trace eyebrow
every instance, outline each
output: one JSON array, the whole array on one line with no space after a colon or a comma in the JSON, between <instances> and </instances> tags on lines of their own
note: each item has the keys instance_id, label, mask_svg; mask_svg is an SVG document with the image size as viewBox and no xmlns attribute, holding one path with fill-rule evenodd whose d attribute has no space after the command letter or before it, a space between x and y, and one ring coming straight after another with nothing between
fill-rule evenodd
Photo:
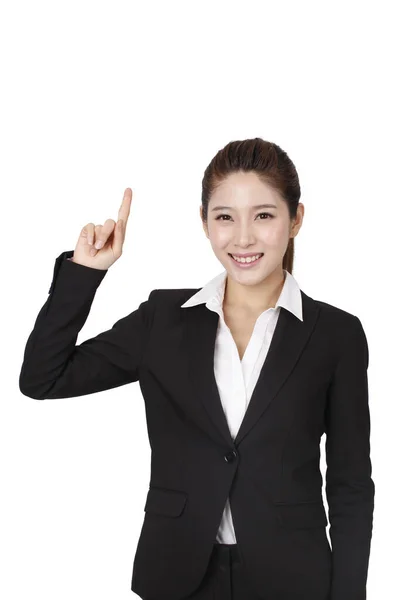
<instances>
[{"instance_id":1,"label":"eyebrow","mask_svg":"<svg viewBox=\"0 0 400 600\"><path fill-rule=\"evenodd\" d=\"M254 209L269 208L277 208L277 206L273 204L262 204L251 207ZM227 206L217 206L213 208L211 212L219 210L235 210L234 208Z\"/></svg>"}]
</instances>

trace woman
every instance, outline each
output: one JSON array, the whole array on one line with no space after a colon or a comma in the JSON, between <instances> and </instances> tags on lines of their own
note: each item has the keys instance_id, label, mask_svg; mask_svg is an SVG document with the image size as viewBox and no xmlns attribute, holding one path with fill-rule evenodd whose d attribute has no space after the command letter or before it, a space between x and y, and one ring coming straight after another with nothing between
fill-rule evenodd
<instances>
[{"instance_id":1,"label":"woman","mask_svg":"<svg viewBox=\"0 0 400 600\"><path fill-rule=\"evenodd\" d=\"M97 288L111 265L121 256L133 192L127 188L116 222L109 218L103 226L90 223L83 227L74 251L64 252L57 258L50 292L27 342L20 378L20 392L35 399L62 398L94 393L139 380L143 394L152 453L150 481L142 530L136 551L131 588L143 599L240 600L365 600L374 504L374 485L371 475L368 393L368 345L360 320L355 315L304 294L293 276L294 239L301 227L304 215L297 170L285 152L277 145L258 138L232 142L218 152L204 173L200 212L203 228L224 271L200 289L153 290L137 310L116 322L112 328L76 346L77 336L87 318ZM331 546L326 535L327 519L321 493L320 438L326 433L326 492L328 502Z\"/></svg>"}]
</instances>

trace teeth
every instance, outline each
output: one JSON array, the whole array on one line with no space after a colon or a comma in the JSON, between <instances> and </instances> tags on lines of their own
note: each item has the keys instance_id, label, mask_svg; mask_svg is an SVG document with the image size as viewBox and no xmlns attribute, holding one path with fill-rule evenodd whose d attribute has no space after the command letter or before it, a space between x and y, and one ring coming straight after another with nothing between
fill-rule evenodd
<instances>
[{"instance_id":1,"label":"teeth","mask_svg":"<svg viewBox=\"0 0 400 600\"><path fill-rule=\"evenodd\" d=\"M253 262L259 258L263 254L259 254L252 257L242 258L237 257L234 255L231 256L238 262L244 263L248 263Z\"/></svg>"}]
</instances>

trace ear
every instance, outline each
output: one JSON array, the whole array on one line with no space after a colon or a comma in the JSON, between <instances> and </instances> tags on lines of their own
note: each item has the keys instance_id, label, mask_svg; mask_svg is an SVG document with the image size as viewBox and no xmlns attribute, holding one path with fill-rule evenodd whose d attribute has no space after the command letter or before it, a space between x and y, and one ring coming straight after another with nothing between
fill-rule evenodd
<instances>
[{"instance_id":1,"label":"ear","mask_svg":"<svg viewBox=\"0 0 400 600\"><path fill-rule=\"evenodd\" d=\"M293 237L296 237L302 225L305 209L304 205L303 203L299 203L297 208L297 212L296 217L292 223L291 230L292 235L293 233Z\"/></svg>"},{"instance_id":2,"label":"ear","mask_svg":"<svg viewBox=\"0 0 400 600\"><path fill-rule=\"evenodd\" d=\"M201 204L199 212L202 223L203 229L208 239L208 229L207 224L203 221L202 216L202 206Z\"/></svg>"}]
</instances>

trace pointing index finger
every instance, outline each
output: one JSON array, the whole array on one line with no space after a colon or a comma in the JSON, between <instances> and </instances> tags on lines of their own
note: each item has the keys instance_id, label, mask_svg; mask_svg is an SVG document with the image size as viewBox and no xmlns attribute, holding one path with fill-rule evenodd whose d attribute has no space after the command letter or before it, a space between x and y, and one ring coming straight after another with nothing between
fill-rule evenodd
<instances>
[{"instance_id":1,"label":"pointing index finger","mask_svg":"<svg viewBox=\"0 0 400 600\"><path fill-rule=\"evenodd\" d=\"M118 220L122 219L124 223L125 227L130 213L130 209L132 197L132 192L131 188L126 188L120 208L118 214Z\"/></svg>"}]
</instances>

